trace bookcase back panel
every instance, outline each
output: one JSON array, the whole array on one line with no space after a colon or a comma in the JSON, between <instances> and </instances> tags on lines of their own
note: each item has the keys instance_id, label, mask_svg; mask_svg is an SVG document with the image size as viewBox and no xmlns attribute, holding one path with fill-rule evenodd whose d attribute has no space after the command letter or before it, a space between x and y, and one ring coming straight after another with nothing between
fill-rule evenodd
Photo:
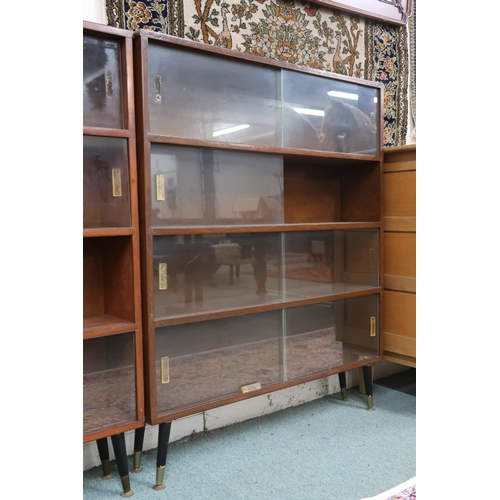
<instances>
[{"instance_id":1,"label":"bookcase back panel","mask_svg":"<svg viewBox=\"0 0 500 500\"><path fill-rule=\"evenodd\" d=\"M83 245L83 317L104 314L131 322L135 322L132 241L130 237L100 237L96 238L84 238Z\"/></svg>"}]
</instances>

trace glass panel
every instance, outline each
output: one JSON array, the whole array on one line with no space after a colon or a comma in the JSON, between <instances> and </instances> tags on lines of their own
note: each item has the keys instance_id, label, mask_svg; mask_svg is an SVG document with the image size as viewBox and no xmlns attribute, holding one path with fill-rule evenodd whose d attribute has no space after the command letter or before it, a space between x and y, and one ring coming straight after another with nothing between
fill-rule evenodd
<instances>
[{"instance_id":1,"label":"glass panel","mask_svg":"<svg viewBox=\"0 0 500 500\"><path fill-rule=\"evenodd\" d=\"M365 230L350 230L297 232L284 233L285 263L285 282L284 286L285 294L285 300L289 300L357 291L379 286L378 267L378 230L373 229Z\"/></svg>"},{"instance_id":2,"label":"glass panel","mask_svg":"<svg viewBox=\"0 0 500 500\"><path fill-rule=\"evenodd\" d=\"M127 143L127 139L83 136L83 228L126 227L131 226Z\"/></svg>"},{"instance_id":3,"label":"glass panel","mask_svg":"<svg viewBox=\"0 0 500 500\"><path fill-rule=\"evenodd\" d=\"M265 154L217 150L205 150L193 148L162 145L151 145L151 155L152 217L154 226L233 224L237 225L267 223L283 224L283 203L282 194L283 164L282 157Z\"/></svg>"},{"instance_id":4,"label":"glass panel","mask_svg":"<svg viewBox=\"0 0 500 500\"><path fill-rule=\"evenodd\" d=\"M268 312L167 327L157 329L155 337L156 356L157 404L159 414L176 411L216 399L242 394L242 387L259 382L262 388L282 381L281 364L282 331L281 322L281 310Z\"/></svg>"},{"instance_id":5,"label":"glass panel","mask_svg":"<svg viewBox=\"0 0 500 500\"><path fill-rule=\"evenodd\" d=\"M377 130L379 122L378 103L379 89L303 73L283 70L283 147L372 155L378 154L378 137Z\"/></svg>"},{"instance_id":6,"label":"glass panel","mask_svg":"<svg viewBox=\"0 0 500 500\"><path fill-rule=\"evenodd\" d=\"M158 236L153 241L155 318L227 309L359 291L379 287L378 262L378 229L363 230L291 232L287 233L258 233ZM282 237L284 241L284 256L282 257ZM283 258L285 273L281 272Z\"/></svg>"},{"instance_id":7,"label":"glass panel","mask_svg":"<svg viewBox=\"0 0 500 500\"><path fill-rule=\"evenodd\" d=\"M286 327L286 349L284 357L286 361L286 379L291 380L372 358L378 356L378 331L376 336L370 336L370 318L378 319L378 295L369 296L285 309Z\"/></svg>"},{"instance_id":8,"label":"glass panel","mask_svg":"<svg viewBox=\"0 0 500 500\"><path fill-rule=\"evenodd\" d=\"M255 145L276 146L281 145L278 73L275 69L241 62L235 60L182 49L174 47L163 47L150 42L149 51L149 71L150 127L151 133L192 139L230 142Z\"/></svg>"},{"instance_id":9,"label":"glass panel","mask_svg":"<svg viewBox=\"0 0 500 500\"><path fill-rule=\"evenodd\" d=\"M123 128L123 120L120 57L120 43L116 41L106 40L87 35L83 37L83 126L114 128Z\"/></svg>"},{"instance_id":10,"label":"glass panel","mask_svg":"<svg viewBox=\"0 0 500 500\"><path fill-rule=\"evenodd\" d=\"M126 424L136 420L136 399L135 364L134 333L129 333L107 337L85 340L83 344L83 423L84 435Z\"/></svg>"},{"instance_id":11,"label":"glass panel","mask_svg":"<svg viewBox=\"0 0 500 500\"><path fill-rule=\"evenodd\" d=\"M153 239L155 318L163 317L278 302L282 299L279 271L281 250L281 237L279 233L259 234L229 234L158 236Z\"/></svg>"}]
</instances>

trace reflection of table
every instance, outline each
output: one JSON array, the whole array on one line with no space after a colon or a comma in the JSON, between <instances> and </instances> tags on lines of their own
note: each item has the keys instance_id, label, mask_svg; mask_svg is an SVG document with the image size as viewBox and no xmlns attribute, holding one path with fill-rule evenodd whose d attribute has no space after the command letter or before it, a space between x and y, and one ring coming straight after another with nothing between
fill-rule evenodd
<instances>
[{"instance_id":1,"label":"reflection of table","mask_svg":"<svg viewBox=\"0 0 500 500\"><path fill-rule=\"evenodd\" d=\"M215 245L211 245L215 252L216 263L220 265L229 265L229 283L232 285L234 281L234 273L238 279L239 278L240 272L240 265L244 264L253 263L255 259L252 256L248 258L242 258L242 249L240 245L236 243L222 243Z\"/></svg>"}]
</instances>

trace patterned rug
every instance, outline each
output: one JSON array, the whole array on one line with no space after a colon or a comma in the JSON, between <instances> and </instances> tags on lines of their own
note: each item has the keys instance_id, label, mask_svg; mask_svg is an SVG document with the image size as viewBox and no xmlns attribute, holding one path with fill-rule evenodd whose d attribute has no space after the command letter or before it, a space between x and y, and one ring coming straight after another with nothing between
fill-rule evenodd
<instances>
[{"instance_id":1,"label":"patterned rug","mask_svg":"<svg viewBox=\"0 0 500 500\"><path fill-rule=\"evenodd\" d=\"M413 0L413 12L408 22L409 30L409 48L410 70L409 85L410 83L410 109L411 113L409 119L411 119L413 128L412 131L412 139L416 140L416 14L416 0Z\"/></svg>"},{"instance_id":2,"label":"patterned rug","mask_svg":"<svg viewBox=\"0 0 500 500\"><path fill-rule=\"evenodd\" d=\"M409 65L407 28L378 22L348 14L339 10L321 7L297 0L146 0L142 1L124 0L105 0L107 24L127 30L145 29L156 31L175 36L300 65L383 83L385 90L383 147L405 145L406 141L408 114L408 85Z\"/></svg>"},{"instance_id":3,"label":"patterned rug","mask_svg":"<svg viewBox=\"0 0 500 500\"><path fill-rule=\"evenodd\" d=\"M416 500L416 477L414 477L397 486L374 497L365 498L361 500Z\"/></svg>"}]
</instances>

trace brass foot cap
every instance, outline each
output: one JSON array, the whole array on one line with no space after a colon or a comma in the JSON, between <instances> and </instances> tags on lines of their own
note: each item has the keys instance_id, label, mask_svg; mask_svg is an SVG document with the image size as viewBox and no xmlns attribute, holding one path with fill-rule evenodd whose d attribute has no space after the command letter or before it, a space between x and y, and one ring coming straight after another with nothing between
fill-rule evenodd
<instances>
[{"instance_id":1,"label":"brass foot cap","mask_svg":"<svg viewBox=\"0 0 500 500\"><path fill-rule=\"evenodd\" d=\"M142 471L143 470L142 467L138 467L140 468L134 468L129 471L132 473L137 473Z\"/></svg>"},{"instance_id":2,"label":"brass foot cap","mask_svg":"<svg viewBox=\"0 0 500 500\"><path fill-rule=\"evenodd\" d=\"M367 398L368 410L373 410L373 396L371 395L370 394Z\"/></svg>"},{"instance_id":3,"label":"brass foot cap","mask_svg":"<svg viewBox=\"0 0 500 500\"><path fill-rule=\"evenodd\" d=\"M165 489L165 485L161 484L163 485L157 485L153 486L153 488L154 490L159 491Z\"/></svg>"},{"instance_id":4,"label":"brass foot cap","mask_svg":"<svg viewBox=\"0 0 500 500\"><path fill-rule=\"evenodd\" d=\"M346 401L348 400L347 395L347 390L343 388L341 391L342 399L342 401Z\"/></svg>"},{"instance_id":5,"label":"brass foot cap","mask_svg":"<svg viewBox=\"0 0 500 500\"><path fill-rule=\"evenodd\" d=\"M132 491L127 491L129 492L125 492L121 493L121 496L125 498L126 498L130 497L134 495L134 492Z\"/></svg>"},{"instance_id":6,"label":"brass foot cap","mask_svg":"<svg viewBox=\"0 0 500 500\"><path fill-rule=\"evenodd\" d=\"M110 474L102 476L102 479L106 480L110 480L113 476Z\"/></svg>"}]
</instances>

